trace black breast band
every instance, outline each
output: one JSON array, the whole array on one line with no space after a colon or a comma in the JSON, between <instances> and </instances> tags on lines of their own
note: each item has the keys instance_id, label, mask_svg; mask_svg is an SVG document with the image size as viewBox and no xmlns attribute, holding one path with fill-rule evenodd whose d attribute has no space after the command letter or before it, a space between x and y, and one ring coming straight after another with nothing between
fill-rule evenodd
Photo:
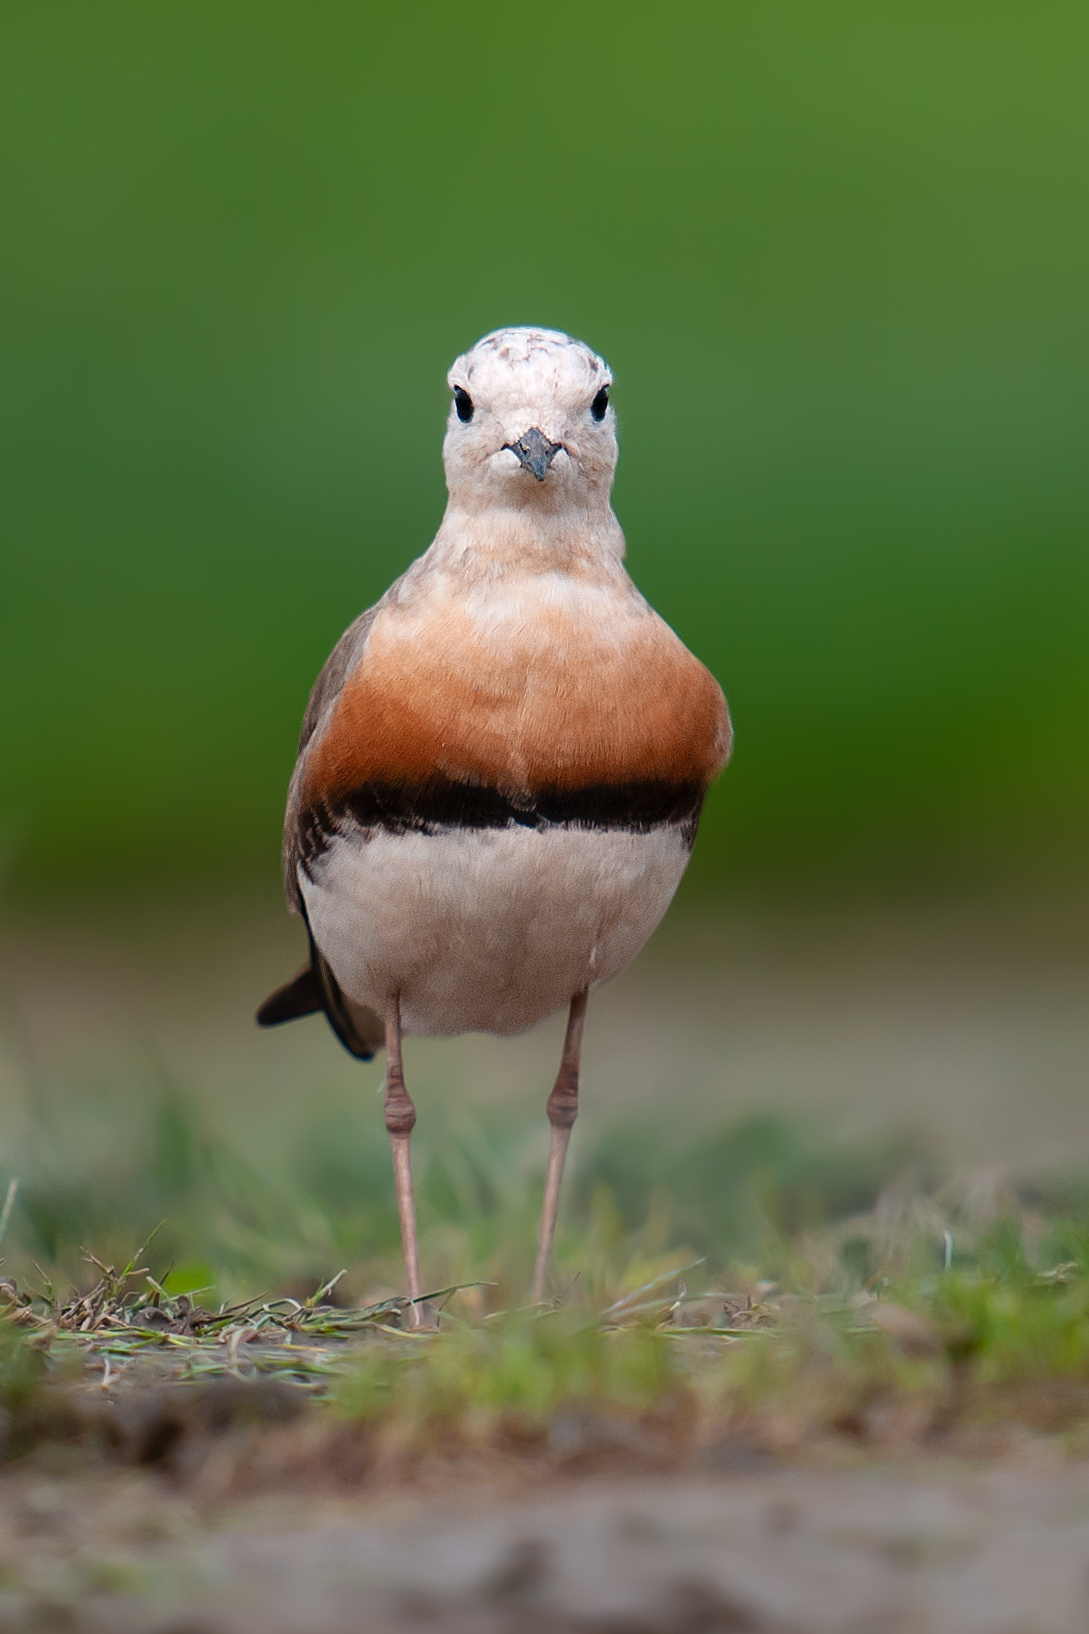
<instances>
[{"instance_id":1,"label":"black breast band","mask_svg":"<svg viewBox=\"0 0 1089 1634\"><path fill-rule=\"evenodd\" d=\"M324 851L331 837L348 825L395 834L443 832L452 828L501 829L513 825L534 829L560 827L645 833L665 825L682 825L687 843L693 843L704 793L702 784L653 781L588 785L575 789L543 789L531 794L509 794L495 788L436 777L421 785L368 784L344 797L311 805L300 817L302 860L308 864Z\"/></svg>"}]
</instances>

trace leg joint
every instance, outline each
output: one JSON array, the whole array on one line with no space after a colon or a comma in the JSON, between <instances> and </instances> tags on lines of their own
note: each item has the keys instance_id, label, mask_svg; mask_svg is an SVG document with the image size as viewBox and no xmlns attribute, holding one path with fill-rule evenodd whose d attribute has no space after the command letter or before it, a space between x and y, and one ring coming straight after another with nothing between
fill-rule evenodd
<instances>
[{"instance_id":1,"label":"leg joint","mask_svg":"<svg viewBox=\"0 0 1089 1634\"><path fill-rule=\"evenodd\" d=\"M578 1108L578 1086L577 1078L574 1082L558 1080L550 1095L547 1104L547 1113L550 1124L554 1127L570 1129L576 1120Z\"/></svg>"},{"instance_id":2,"label":"leg joint","mask_svg":"<svg viewBox=\"0 0 1089 1634\"><path fill-rule=\"evenodd\" d=\"M402 1081L387 1082L384 1105L385 1120L387 1131L391 1136L406 1137L410 1135L415 1125L417 1116L415 1107Z\"/></svg>"}]
</instances>

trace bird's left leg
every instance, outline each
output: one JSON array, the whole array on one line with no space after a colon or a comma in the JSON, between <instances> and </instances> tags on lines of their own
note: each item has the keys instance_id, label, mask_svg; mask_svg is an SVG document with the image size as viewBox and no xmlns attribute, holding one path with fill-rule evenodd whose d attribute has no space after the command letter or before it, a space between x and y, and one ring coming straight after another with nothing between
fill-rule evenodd
<instances>
[{"instance_id":1,"label":"bird's left leg","mask_svg":"<svg viewBox=\"0 0 1089 1634\"><path fill-rule=\"evenodd\" d=\"M385 1119L391 1147L406 1280L412 1327L419 1327L423 1320L418 1246L410 1149L411 1134L416 1121L416 1110L406 1088L403 1073L400 1004L399 995L394 995L389 1004L385 1021L385 1041L387 1065L384 1102Z\"/></svg>"},{"instance_id":2,"label":"bird's left leg","mask_svg":"<svg viewBox=\"0 0 1089 1634\"><path fill-rule=\"evenodd\" d=\"M535 1303L543 1303L549 1262L557 1222L560 1192L567 1150L578 1107L579 1071L584 1022L588 994L585 990L572 998L559 1072L546 1106L551 1129L550 1145L531 1299Z\"/></svg>"}]
</instances>

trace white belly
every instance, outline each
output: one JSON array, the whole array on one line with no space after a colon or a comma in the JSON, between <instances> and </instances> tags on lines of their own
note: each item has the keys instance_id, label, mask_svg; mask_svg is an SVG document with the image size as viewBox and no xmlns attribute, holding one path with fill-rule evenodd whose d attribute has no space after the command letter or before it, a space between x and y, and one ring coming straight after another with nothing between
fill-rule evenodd
<instances>
[{"instance_id":1,"label":"white belly","mask_svg":"<svg viewBox=\"0 0 1089 1634\"><path fill-rule=\"evenodd\" d=\"M312 934L346 996L381 1013L392 994L400 994L404 1030L415 1034L450 1035L468 1031L514 1034L559 1008L589 984L611 979L630 962L663 917L688 862L689 848L677 825L645 833L560 827L537 829L513 825L502 829L449 829L437 834L380 832L335 838L313 866L314 878L299 876Z\"/></svg>"}]
</instances>

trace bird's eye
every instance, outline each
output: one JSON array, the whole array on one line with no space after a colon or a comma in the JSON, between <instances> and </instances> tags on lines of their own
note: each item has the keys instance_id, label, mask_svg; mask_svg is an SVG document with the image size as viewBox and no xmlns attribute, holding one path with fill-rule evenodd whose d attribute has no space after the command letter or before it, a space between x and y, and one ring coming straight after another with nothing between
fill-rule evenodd
<instances>
[{"instance_id":1,"label":"bird's eye","mask_svg":"<svg viewBox=\"0 0 1089 1634\"><path fill-rule=\"evenodd\" d=\"M471 397L461 386L454 386L454 398L457 415L460 421L467 423L473 419L474 405Z\"/></svg>"},{"instance_id":2,"label":"bird's eye","mask_svg":"<svg viewBox=\"0 0 1089 1634\"><path fill-rule=\"evenodd\" d=\"M597 393L591 404L591 414L596 421L602 421L607 411L609 400L607 386Z\"/></svg>"}]
</instances>

